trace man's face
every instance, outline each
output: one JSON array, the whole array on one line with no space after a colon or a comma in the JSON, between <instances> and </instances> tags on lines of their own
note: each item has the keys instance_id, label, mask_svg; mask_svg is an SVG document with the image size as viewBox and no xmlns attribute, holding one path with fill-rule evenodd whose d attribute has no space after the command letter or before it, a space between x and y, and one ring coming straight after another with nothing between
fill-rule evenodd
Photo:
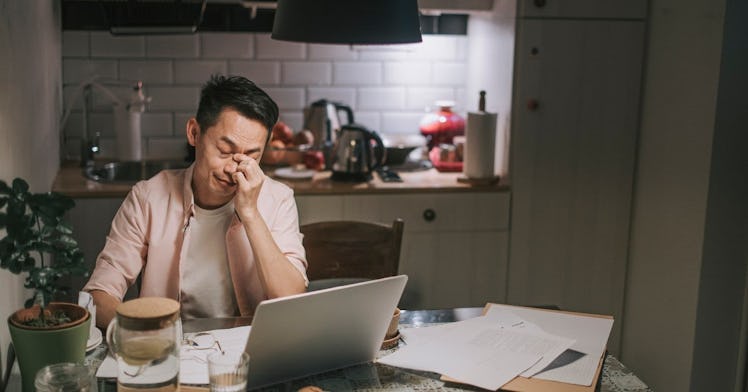
<instances>
[{"instance_id":1,"label":"man's face","mask_svg":"<svg viewBox=\"0 0 748 392\"><path fill-rule=\"evenodd\" d=\"M192 187L196 204L202 208L210 209L219 207L230 201L237 190L237 186L233 179L233 174L236 170L239 162L248 159L254 159L259 162L263 152L268 135L268 131L259 121L247 118L235 110L229 108L222 111L216 124L202 133L198 124L194 118L190 119L187 125L187 135L189 143L195 147L195 163L192 181Z\"/></svg>"}]
</instances>

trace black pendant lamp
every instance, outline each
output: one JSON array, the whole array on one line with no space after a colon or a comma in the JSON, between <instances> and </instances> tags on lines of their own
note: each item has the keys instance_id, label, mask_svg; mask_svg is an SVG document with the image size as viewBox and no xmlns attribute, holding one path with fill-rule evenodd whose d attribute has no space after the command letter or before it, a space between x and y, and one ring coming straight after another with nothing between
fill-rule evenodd
<instances>
[{"instance_id":1,"label":"black pendant lamp","mask_svg":"<svg viewBox=\"0 0 748 392\"><path fill-rule=\"evenodd\" d=\"M278 0L271 38L279 40L311 43L365 45L414 43L422 41L417 0Z\"/></svg>"}]
</instances>

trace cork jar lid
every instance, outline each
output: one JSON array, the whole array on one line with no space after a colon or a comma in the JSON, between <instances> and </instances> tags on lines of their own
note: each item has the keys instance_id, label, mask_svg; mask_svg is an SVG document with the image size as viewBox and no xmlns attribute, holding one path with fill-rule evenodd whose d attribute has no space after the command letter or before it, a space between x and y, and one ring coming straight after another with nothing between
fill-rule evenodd
<instances>
[{"instance_id":1,"label":"cork jar lid","mask_svg":"<svg viewBox=\"0 0 748 392\"><path fill-rule=\"evenodd\" d=\"M121 327L132 330L151 330L164 328L178 319L180 306L178 302L172 299L157 297L142 297L121 303L116 307L117 319Z\"/></svg>"}]
</instances>

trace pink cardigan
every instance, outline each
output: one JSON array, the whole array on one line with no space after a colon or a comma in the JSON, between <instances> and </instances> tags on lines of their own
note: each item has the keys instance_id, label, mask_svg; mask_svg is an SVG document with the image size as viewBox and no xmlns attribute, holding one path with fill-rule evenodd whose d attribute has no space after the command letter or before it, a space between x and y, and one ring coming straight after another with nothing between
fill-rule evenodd
<instances>
[{"instance_id":1,"label":"pink cardigan","mask_svg":"<svg viewBox=\"0 0 748 392\"><path fill-rule=\"evenodd\" d=\"M194 201L191 187L192 169L192 165L188 169L163 171L148 181L141 181L134 186L121 206L114 219L104 248L98 256L95 268L83 291L101 290L120 299L142 271L142 280L140 296L157 296L180 300L181 264L189 247L190 234L189 223L194 216ZM306 268L307 264L298 222L298 215L292 189L266 176L258 200L258 207L277 245L287 258L306 279ZM230 271L238 306L242 316L252 315L259 302L267 298L261 286L253 252L242 224L235 215L226 234L226 245Z\"/></svg>"}]
</instances>

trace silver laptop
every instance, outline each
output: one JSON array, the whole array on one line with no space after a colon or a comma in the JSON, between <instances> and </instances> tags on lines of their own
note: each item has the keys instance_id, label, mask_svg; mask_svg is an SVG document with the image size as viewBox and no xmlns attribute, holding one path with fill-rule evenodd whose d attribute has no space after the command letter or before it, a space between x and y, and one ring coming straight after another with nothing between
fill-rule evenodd
<instances>
[{"instance_id":1,"label":"silver laptop","mask_svg":"<svg viewBox=\"0 0 748 392\"><path fill-rule=\"evenodd\" d=\"M245 350L251 355L248 376L248 388L255 388L374 360L386 333L387 328L407 281L407 275L390 277L320 290L261 302L256 310Z\"/></svg>"}]
</instances>

